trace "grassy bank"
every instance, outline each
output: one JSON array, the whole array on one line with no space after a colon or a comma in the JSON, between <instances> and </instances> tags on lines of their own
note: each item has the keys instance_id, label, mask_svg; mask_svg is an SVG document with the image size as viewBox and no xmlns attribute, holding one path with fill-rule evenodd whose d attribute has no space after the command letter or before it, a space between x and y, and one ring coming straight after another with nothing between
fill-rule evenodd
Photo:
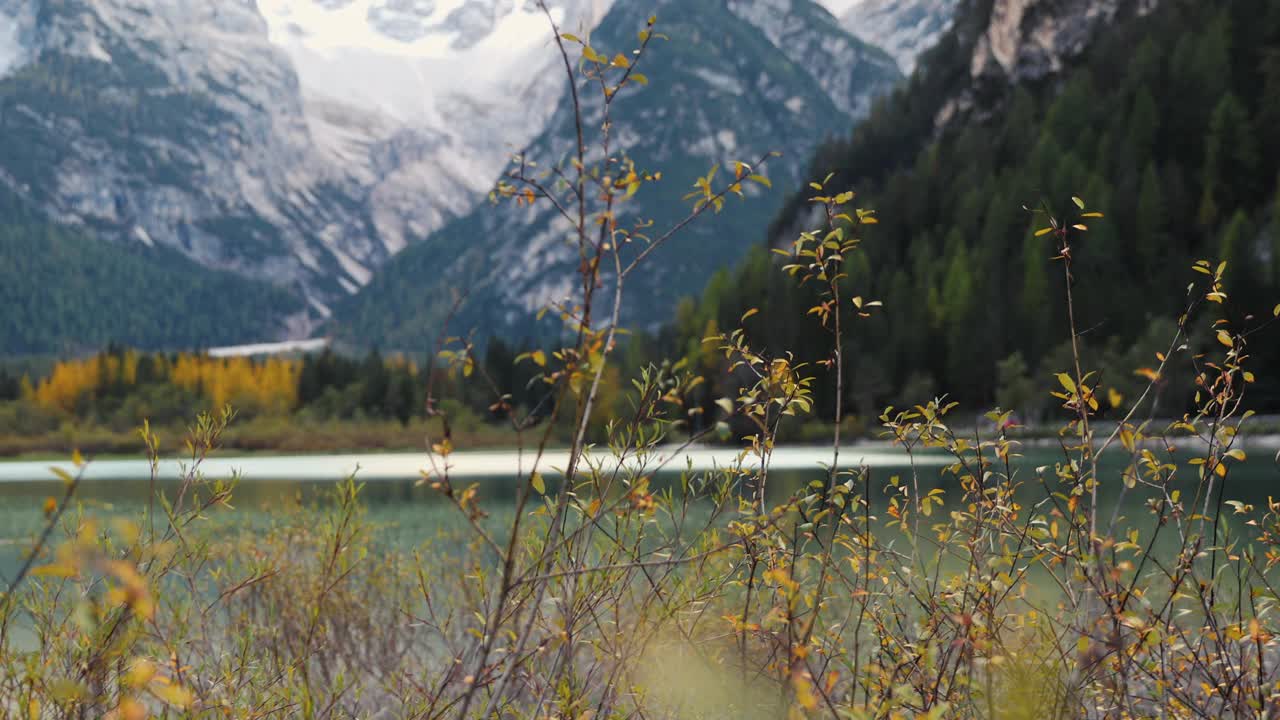
<instances>
[{"instance_id":1,"label":"grassy bank","mask_svg":"<svg viewBox=\"0 0 1280 720\"><path fill-rule=\"evenodd\" d=\"M224 452L293 454L425 450L429 440L439 442L444 430L440 421L415 420L405 425L395 421L332 420L309 422L286 418L256 418L236 423L222 438ZM85 455L138 457L146 451L138 431L120 431L104 427L67 425L54 431L31 435L0 434L0 458L17 459L64 458L77 449ZM469 448L507 447L518 443L517 434L507 426L478 423L449 429L453 444ZM152 428L160 439L162 450L178 450L187 430L183 426L171 425Z\"/></svg>"}]
</instances>

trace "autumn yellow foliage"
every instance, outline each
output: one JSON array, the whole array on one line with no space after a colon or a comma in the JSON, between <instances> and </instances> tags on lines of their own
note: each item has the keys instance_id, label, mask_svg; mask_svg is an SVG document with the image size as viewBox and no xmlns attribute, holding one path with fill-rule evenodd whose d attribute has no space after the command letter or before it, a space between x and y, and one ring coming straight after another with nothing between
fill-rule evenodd
<instances>
[{"instance_id":1,"label":"autumn yellow foliage","mask_svg":"<svg viewBox=\"0 0 1280 720\"><path fill-rule=\"evenodd\" d=\"M216 358L201 354L184 353L174 356L150 355L152 381L164 382L207 399L212 407L220 407L229 403L271 414L285 414L297 403L297 382L301 361L293 359ZM88 358L59 361L48 375L30 390L31 399L42 408L72 414L83 401L101 394L111 388L133 388L138 384L139 352L128 351L121 353L104 353Z\"/></svg>"}]
</instances>

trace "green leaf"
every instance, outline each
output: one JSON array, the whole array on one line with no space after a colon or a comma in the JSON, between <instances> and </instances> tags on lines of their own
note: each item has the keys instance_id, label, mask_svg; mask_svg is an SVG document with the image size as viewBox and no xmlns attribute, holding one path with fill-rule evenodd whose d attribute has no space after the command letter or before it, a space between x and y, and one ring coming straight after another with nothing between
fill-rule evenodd
<instances>
[{"instance_id":1,"label":"green leaf","mask_svg":"<svg viewBox=\"0 0 1280 720\"><path fill-rule=\"evenodd\" d=\"M1072 200L1076 205L1079 209L1083 210L1085 207L1085 203L1080 197L1073 196Z\"/></svg>"}]
</instances>

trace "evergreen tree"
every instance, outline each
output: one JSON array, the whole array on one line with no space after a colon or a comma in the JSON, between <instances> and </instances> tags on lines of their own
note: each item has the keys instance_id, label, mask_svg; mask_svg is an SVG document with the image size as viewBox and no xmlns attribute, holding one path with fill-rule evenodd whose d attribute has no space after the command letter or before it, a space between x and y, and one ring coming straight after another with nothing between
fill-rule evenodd
<instances>
[{"instance_id":1,"label":"evergreen tree","mask_svg":"<svg viewBox=\"0 0 1280 720\"><path fill-rule=\"evenodd\" d=\"M1031 233L1027 233L1022 253L1023 268L1021 293L1019 306L1023 343L1029 357L1038 358L1046 351L1049 334L1049 322L1052 315L1049 294L1050 290L1049 271L1049 255L1047 243L1043 238L1034 237Z\"/></svg>"},{"instance_id":2,"label":"evergreen tree","mask_svg":"<svg viewBox=\"0 0 1280 720\"><path fill-rule=\"evenodd\" d=\"M1251 247L1253 236L1248 216L1242 211L1236 211L1220 236L1217 249L1218 260L1227 263L1227 276L1229 291L1234 301L1248 307L1251 300L1255 300L1258 282L1255 260Z\"/></svg>"},{"instance_id":3,"label":"evergreen tree","mask_svg":"<svg viewBox=\"0 0 1280 720\"><path fill-rule=\"evenodd\" d=\"M1261 65L1263 84L1256 120L1254 126L1258 137L1263 138L1263 147L1265 167L1280 167L1280 134L1277 130L1280 126L1280 48L1271 48L1266 51Z\"/></svg>"},{"instance_id":4,"label":"evergreen tree","mask_svg":"<svg viewBox=\"0 0 1280 720\"><path fill-rule=\"evenodd\" d=\"M951 250L949 263L943 283L941 299L945 321L943 330L946 341L946 365L948 386L956 388L956 392L968 397L975 395L975 385L980 381L978 375L972 372L976 365L974 355L976 348L973 340L976 333L975 320L976 303L973 270L965 243L961 242Z\"/></svg>"},{"instance_id":5,"label":"evergreen tree","mask_svg":"<svg viewBox=\"0 0 1280 720\"><path fill-rule=\"evenodd\" d=\"M361 364L360 372L361 384L359 406L368 415L374 417L381 417L386 415L384 403L389 393L390 378L386 365L379 351L375 348L369 353Z\"/></svg>"},{"instance_id":6,"label":"evergreen tree","mask_svg":"<svg viewBox=\"0 0 1280 720\"><path fill-rule=\"evenodd\" d=\"M1276 192L1271 211L1270 224L1270 269L1268 279L1269 286L1272 291L1280 290L1280 177L1276 184Z\"/></svg>"},{"instance_id":7,"label":"evergreen tree","mask_svg":"<svg viewBox=\"0 0 1280 720\"><path fill-rule=\"evenodd\" d=\"M1148 87L1142 87L1138 92L1128 119L1128 144L1131 163L1133 167L1146 167L1151 161L1156 149L1160 120L1159 110L1154 97Z\"/></svg>"},{"instance_id":8,"label":"evergreen tree","mask_svg":"<svg viewBox=\"0 0 1280 720\"><path fill-rule=\"evenodd\" d=\"M1235 95L1227 94L1217 105L1213 113L1205 146L1205 161L1202 184L1203 194L1199 214L1200 225L1211 228L1222 216L1252 196L1252 186L1257 167L1258 151L1246 109Z\"/></svg>"},{"instance_id":9,"label":"evergreen tree","mask_svg":"<svg viewBox=\"0 0 1280 720\"><path fill-rule=\"evenodd\" d=\"M1143 173L1137 200L1135 230L1136 256L1140 269L1155 267L1164 249L1164 230L1166 219L1166 211L1161 179L1154 165L1149 163Z\"/></svg>"}]
</instances>

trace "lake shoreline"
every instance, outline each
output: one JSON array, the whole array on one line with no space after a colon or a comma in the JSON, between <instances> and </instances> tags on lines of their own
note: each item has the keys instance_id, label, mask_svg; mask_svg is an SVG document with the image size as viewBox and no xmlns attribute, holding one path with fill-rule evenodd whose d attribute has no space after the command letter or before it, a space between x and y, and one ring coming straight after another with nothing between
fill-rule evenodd
<instances>
[{"instance_id":1,"label":"lake shoreline","mask_svg":"<svg viewBox=\"0 0 1280 720\"><path fill-rule=\"evenodd\" d=\"M247 455L238 457L215 455L204 461L201 468L207 478L228 477L237 473L244 477L265 480L284 479L314 481L338 481L350 476L367 481L395 480L442 475L446 470L453 479L526 475L534 466L534 452L509 449L461 451L444 458L423 452L396 452L311 455ZM739 466L750 468L760 461L733 447L671 445L656 448L641 459L628 460L629 466L643 473L667 473L685 470L706 471ZM841 468L902 466L906 461L904 452L886 443L868 443L841 447ZM779 470L821 470L831 459L831 447L816 446L790 446L774 449L769 467ZM70 461L0 461L0 483L37 482L54 478L53 467L75 474L78 470ZM127 460L114 459L89 461L83 470L84 482L145 479L151 475L145 459ZM568 459L567 449L548 450L537 464L539 473L557 475ZM168 481L178 478L191 461L165 457L158 466L157 478ZM927 465L944 465L946 457L919 455L917 462ZM586 461L611 462L611 455L589 454Z\"/></svg>"},{"instance_id":2,"label":"lake shoreline","mask_svg":"<svg viewBox=\"0 0 1280 720\"><path fill-rule=\"evenodd\" d=\"M262 479L340 480L351 475L363 480L400 480L442 472L442 458L420 449L377 449L325 452L250 451L233 449L213 453L202 465L209 477L229 476L236 471ZM531 466L533 452L511 447L494 447L454 452L449 457L449 475L459 478L522 474ZM697 472L727 467L736 463L743 448L725 445L671 445L657 448L647 456L650 465L662 465L662 473L688 468ZM48 454L0 458L0 482L36 482L53 478L53 466L74 474L76 469L67 456ZM859 440L840 447L841 467L903 465L906 454L891 442L880 440ZM149 478L146 459L136 454L90 455L85 480ZM820 469L831 457L831 445L795 443L776 448L770 466L783 470ZM1280 450L1280 433L1246 434L1242 433L1236 447L1269 453ZM538 469L550 475L567 460L567 447L548 448ZM174 480L191 459L166 456L161 460L160 477ZM1062 441L1053 437L1015 438L1023 449L1042 450L1059 447ZM1192 445L1201 450L1205 444L1198 437L1182 436L1170 439L1178 451ZM916 453L921 461L931 465L946 463L948 456L932 451ZM1153 450L1164 450L1163 443L1147 442ZM750 466L754 460L747 456L743 466ZM1108 435L1099 431L1099 443ZM608 462L607 455L594 456Z\"/></svg>"}]
</instances>

